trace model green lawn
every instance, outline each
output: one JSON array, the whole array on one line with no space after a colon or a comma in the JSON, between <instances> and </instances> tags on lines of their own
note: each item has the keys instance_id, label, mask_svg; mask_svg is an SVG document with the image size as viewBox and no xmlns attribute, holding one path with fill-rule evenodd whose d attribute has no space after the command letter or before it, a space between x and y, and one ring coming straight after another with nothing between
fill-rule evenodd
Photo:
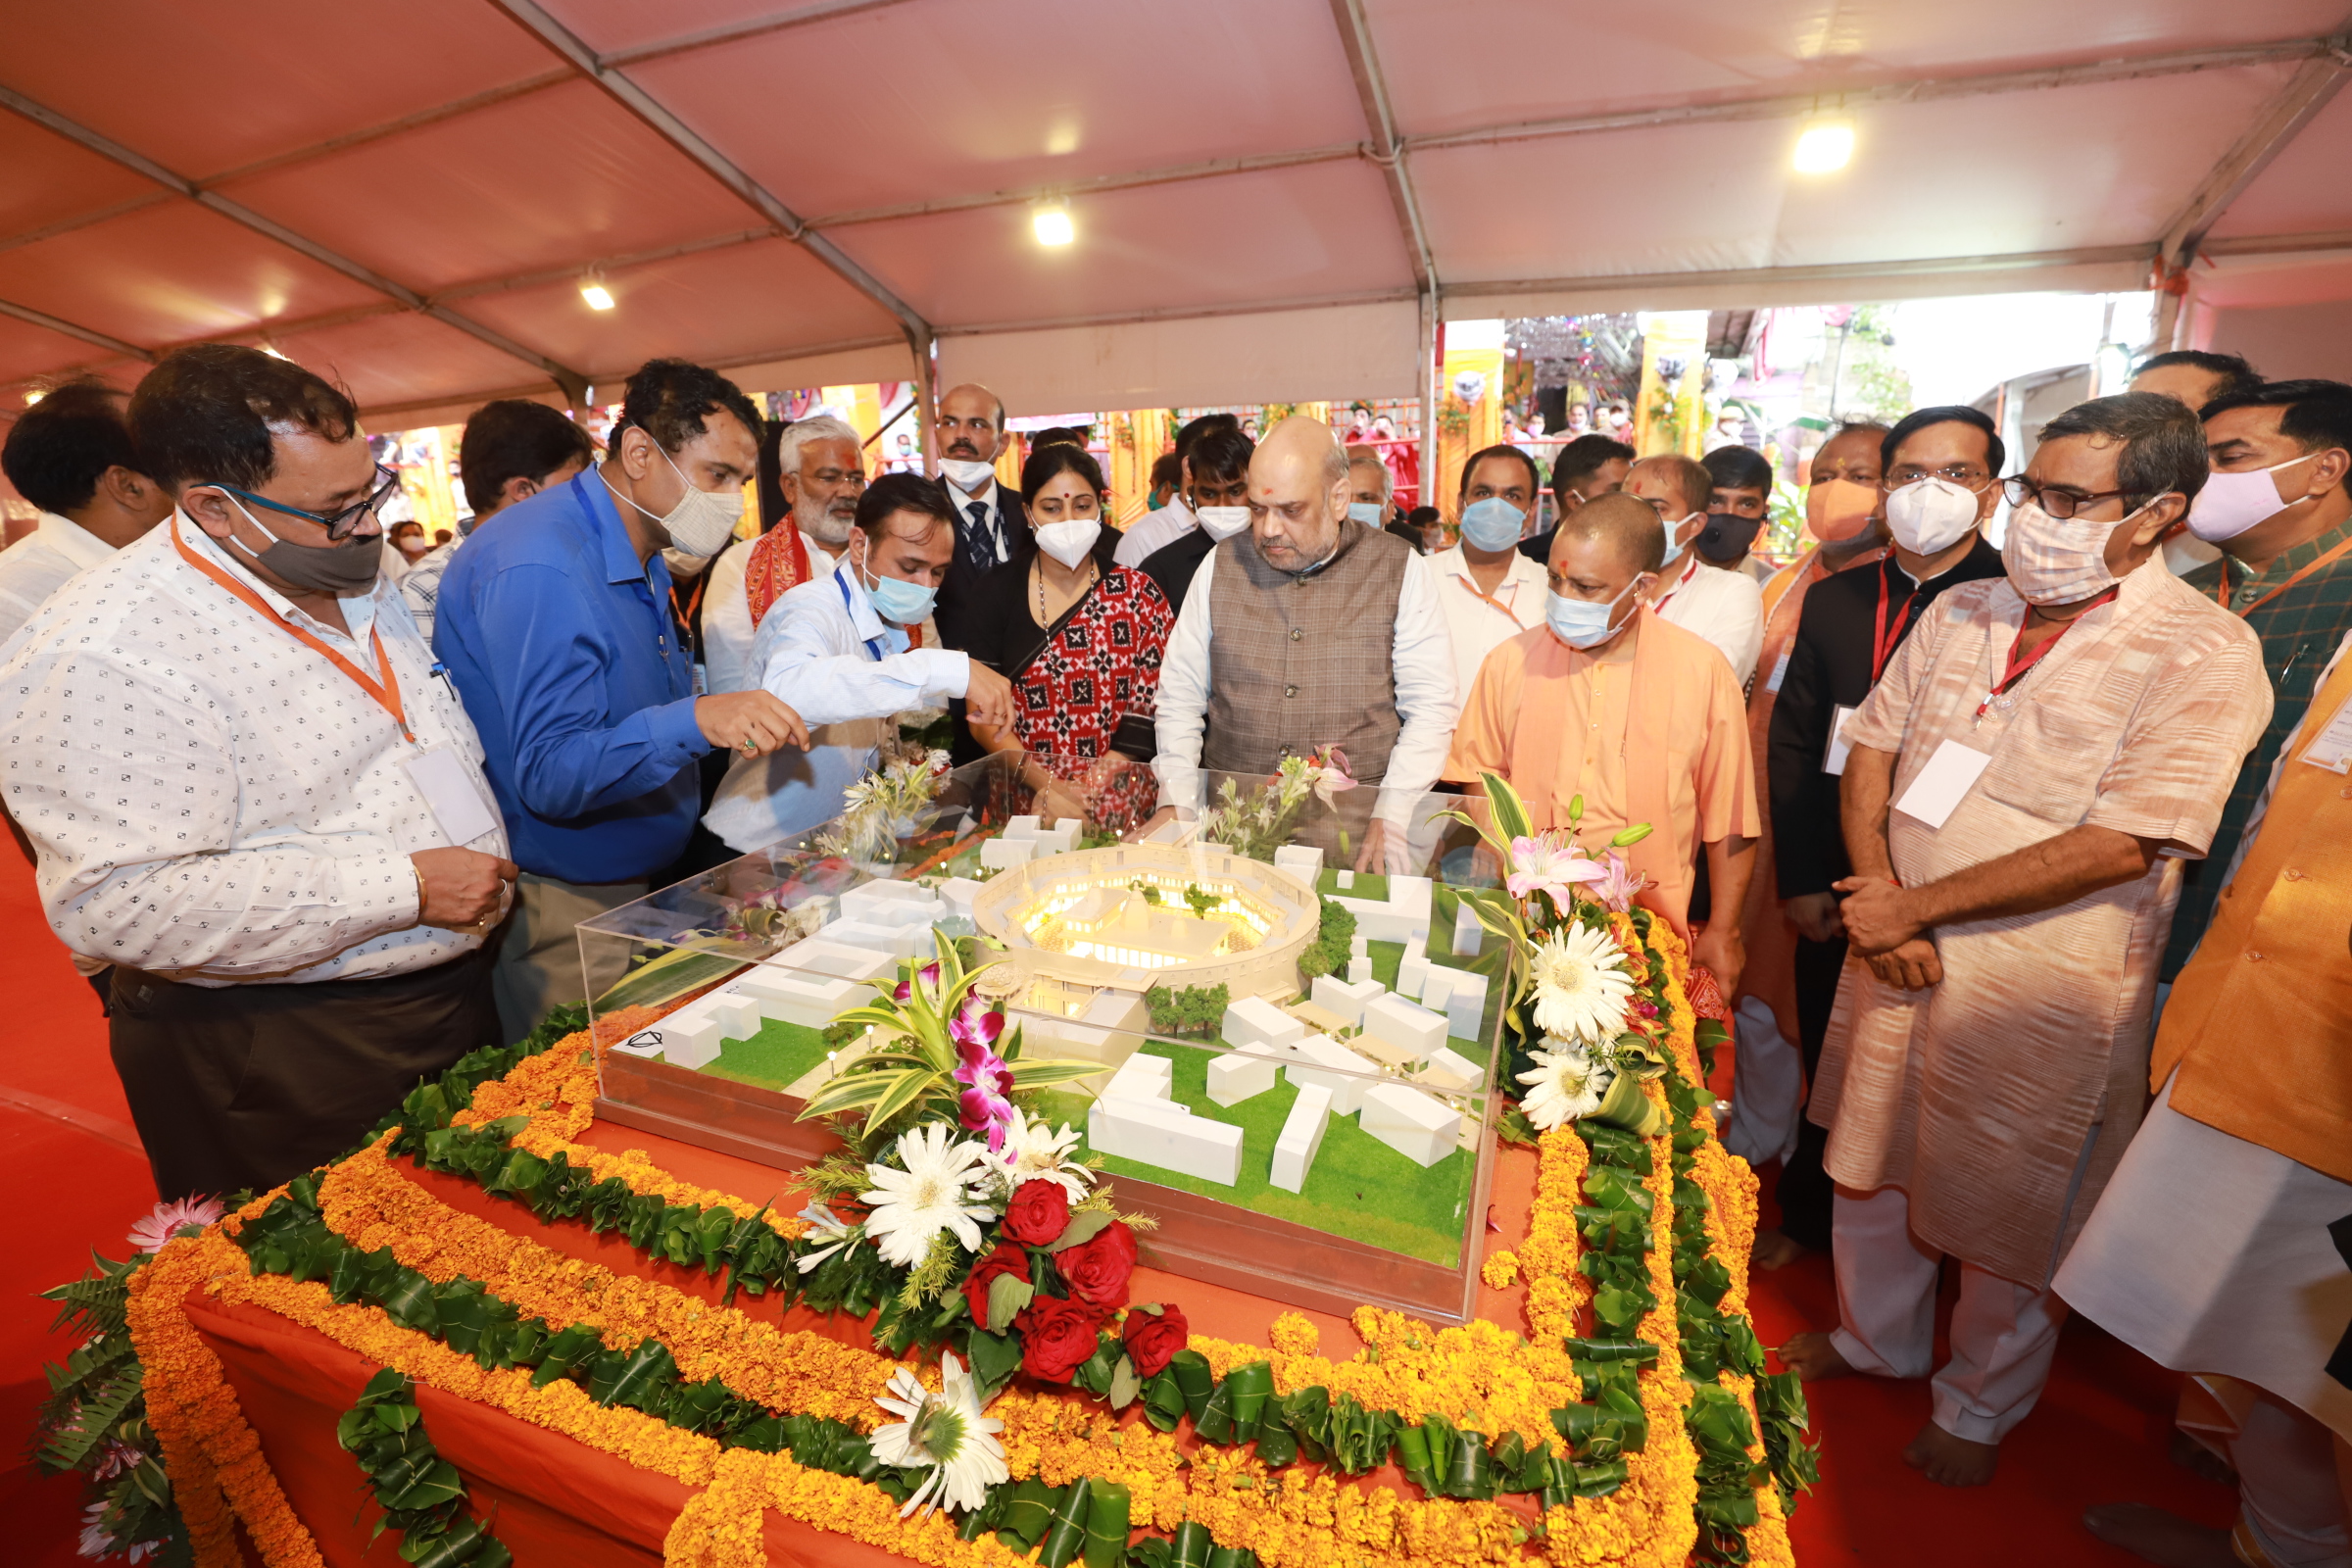
<instances>
[{"instance_id":1,"label":"model green lawn","mask_svg":"<svg viewBox=\"0 0 2352 1568\"><path fill-rule=\"evenodd\" d=\"M717 1059L701 1069L714 1076L781 1092L824 1061L829 1050L821 1031L770 1018L750 1040L724 1040Z\"/></svg>"},{"instance_id":2,"label":"model green lawn","mask_svg":"<svg viewBox=\"0 0 2352 1568\"><path fill-rule=\"evenodd\" d=\"M1154 1038L1141 1049L1172 1059L1172 1097L1198 1114L1244 1128L1245 1149L1240 1181L1229 1187L1107 1154L1100 1156L1105 1173L1170 1186L1449 1267L1459 1258L1475 1163L1459 1149L1426 1169L1361 1130L1358 1116L1333 1116L1301 1192L1295 1194L1268 1184L1272 1153L1298 1091L1284 1074L1271 1089L1227 1108L1206 1097L1205 1074L1213 1050ZM829 1050L819 1030L770 1019L751 1039L724 1041L718 1058L704 1069L716 1077L782 1091L819 1065ZM1430 961L1484 973L1490 982L1480 1040L1450 1039L1449 1049L1491 1068L1494 1021L1502 1001L1502 944L1489 936L1480 955L1456 957L1451 953L1456 895L1443 886L1434 892ZM1087 1096L1048 1091L1039 1109L1052 1121L1086 1129ZM1401 943L1368 942L1374 977L1393 989L1405 949ZM1363 875L1348 897L1383 898L1385 879ZM1337 892L1334 873L1320 877L1325 893Z\"/></svg>"}]
</instances>

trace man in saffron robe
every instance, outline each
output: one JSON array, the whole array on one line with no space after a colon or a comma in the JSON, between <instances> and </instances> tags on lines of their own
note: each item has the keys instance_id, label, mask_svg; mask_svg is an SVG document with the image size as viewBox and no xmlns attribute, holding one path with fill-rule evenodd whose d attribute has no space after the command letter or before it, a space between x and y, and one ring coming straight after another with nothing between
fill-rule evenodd
<instances>
[{"instance_id":1,"label":"man in saffron robe","mask_svg":"<svg viewBox=\"0 0 2352 1568\"><path fill-rule=\"evenodd\" d=\"M1637 497L1610 495L1592 500L1563 518L1552 539L1544 624L1502 642L1483 662L1456 730L1444 776L1475 789L1481 772L1499 774L1524 798L1535 828L1568 827L1570 803L1583 796L1579 842L1595 855L1622 829L1645 822L1652 832L1624 853L1633 869L1649 880L1639 900L1685 934L1696 860L1703 845L1717 908L1727 912L1696 938L1692 956L1729 995L1738 984L1743 956L1737 914L1744 899L1761 825L1743 703L1730 666L1710 643L1661 618L1641 597L1661 566L1666 537L1653 508Z\"/></svg>"}]
</instances>

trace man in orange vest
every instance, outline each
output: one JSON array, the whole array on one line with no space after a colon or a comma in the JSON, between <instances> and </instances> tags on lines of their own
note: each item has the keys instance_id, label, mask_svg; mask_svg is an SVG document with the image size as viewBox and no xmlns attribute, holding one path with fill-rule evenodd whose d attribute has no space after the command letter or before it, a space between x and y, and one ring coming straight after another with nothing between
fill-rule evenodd
<instances>
[{"instance_id":1,"label":"man in orange vest","mask_svg":"<svg viewBox=\"0 0 2352 1568\"><path fill-rule=\"evenodd\" d=\"M2208 1530L2143 1503L2092 1508L2084 1520L2094 1535L2155 1562L2317 1564L2348 1561L2346 1479L2352 1478L2352 1391L2341 1382L2352 1281L2328 1230L2352 1214L2352 662L2339 648L2281 755L2202 942L2173 987L2154 1046L2149 1084L2159 1095L2053 1286L2075 1308L2162 1364L2192 1375L2181 1424L2226 1454L2241 1479L2241 1511L2233 1532Z\"/></svg>"}]
</instances>

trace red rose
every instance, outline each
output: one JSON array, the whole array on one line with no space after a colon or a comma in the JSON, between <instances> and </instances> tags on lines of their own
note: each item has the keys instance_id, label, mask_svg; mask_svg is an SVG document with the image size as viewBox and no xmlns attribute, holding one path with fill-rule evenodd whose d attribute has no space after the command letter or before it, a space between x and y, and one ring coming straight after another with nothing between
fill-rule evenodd
<instances>
[{"instance_id":1,"label":"red rose","mask_svg":"<svg viewBox=\"0 0 2352 1568\"><path fill-rule=\"evenodd\" d=\"M1077 1368L1093 1356L1097 1346L1100 1315L1081 1301L1039 1297L1013 1320L1022 1340L1023 1371L1046 1381L1068 1384Z\"/></svg>"},{"instance_id":2,"label":"red rose","mask_svg":"<svg viewBox=\"0 0 2352 1568\"><path fill-rule=\"evenodd\" d=\"M974 1321L986 1325L988 1317L988 1301L991 1285L997 1277L1010 1275L1026 1280L1030 1275L1027 1253L1019 1247L1001 1241L992 1251L979 1259L965 1283L964 1289Z\"/></svg>"},{"instance_id":3,"label":"red rose","mask_svg":"<svg viewBox=\"0 0 2352 1568\"><path fill-rule=\"evenodd\" d=\"M1157 1315L1140 1310L1130 1311L1124 1320L1122 1334L1125 1348L1140 1377L1150 1378L1165 1368L1175 1352L1185 1348L1189 1341L1189 1325L1181 1309L1173 1304L1162 1307Z\"/></svg>"},{"instance_id":4,"label":"red rose","mask_svg":"<svg viewBox=\"0 0 2352 1568\"><path fill-rule=\"evenodd\" d=\"M1114 1220L1092 1239L1057 1253L1054 1261L1075 1297L1105 1313L1127 1303L1130 1278L1139 1255L1133 1234L1124 1223Z\"/></svg>"},{"instance_id":5,"label":"red rose","mask_svg":"<svg viewBox=\"0 0 2352 1568\"><path fill-rule=\"evenodd\" d=\"M1000 1228L1001 1236L1027 1247L1046 1247L1058 1239L1068 1227L1069 1201L1066 1191L1057 1181L1034 1178L1015 1188Z\"/></svg>"}]
</instances>

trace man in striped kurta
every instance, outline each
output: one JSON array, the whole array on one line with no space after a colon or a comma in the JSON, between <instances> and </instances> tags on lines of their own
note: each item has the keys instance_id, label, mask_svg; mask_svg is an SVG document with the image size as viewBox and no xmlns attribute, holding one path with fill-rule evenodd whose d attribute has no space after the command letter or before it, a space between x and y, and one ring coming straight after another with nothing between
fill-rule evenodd
<instances>
[{"instance_id":1,"label":"man in striped kurta","mask_svg":"<svg viewBox=\"0 0 2352 1568\"><path fill-rule=\"evenodd\" d=\"M1840 806L1855 875L1837 884L1851 949L1808 1114L1828 1128L1840 1328L1792 1340L1783 1357L1808 1379L1852 1371L1914 1378L1930 1372L1938 1259L1961 1263L1949 1363L1936 1372L1932 1416L1904 1456L1942 1485L1980 1485L1991 1477L1999 1440L2031 1410L2046 1378L2062 1314L2048 1281L2137 1126L2146 1098L2148 1018L2182 860L2205 855L2232 779L2271 711L2258 641L2242 622L2169 574L2156 551L2207 475L2201 431L2185 406L2147 393L2082 404L2049 424L2024 477L2013 482L2004 576L1952 588L1920 623L1851 723Z\"/></svg>"}]
</instances>

